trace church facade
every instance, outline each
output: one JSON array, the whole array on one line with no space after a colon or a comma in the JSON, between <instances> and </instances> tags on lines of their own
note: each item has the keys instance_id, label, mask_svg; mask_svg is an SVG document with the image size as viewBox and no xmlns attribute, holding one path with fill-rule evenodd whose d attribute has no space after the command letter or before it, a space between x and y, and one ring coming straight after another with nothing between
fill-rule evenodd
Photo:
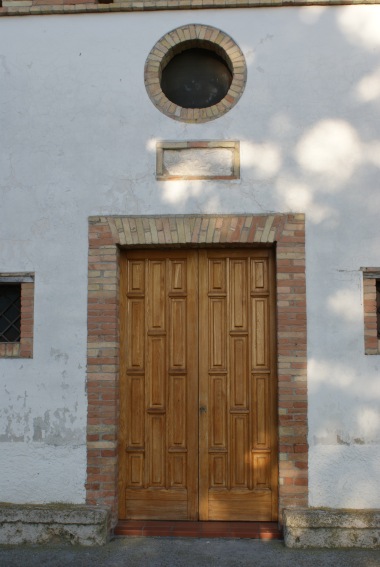
<instances>
[{"instance_id":1,"label":"church facade","mask_svg":"<svg viewBox=\"0 0 380 567\"><path fill-rule=\"evenodd\" d=\"M379 361L380 347L380 240L378 227L380 148L380 8L378 4L324 5L297 3L162 1L91 3L3 0L0 9L0 186L1 190L0 257L0 501L12 505L86 505L110 509L111 527L129 520L283 522L283 510L372 510L380 507L379 477L380 469Z\"/></svg>"}]
</instances>

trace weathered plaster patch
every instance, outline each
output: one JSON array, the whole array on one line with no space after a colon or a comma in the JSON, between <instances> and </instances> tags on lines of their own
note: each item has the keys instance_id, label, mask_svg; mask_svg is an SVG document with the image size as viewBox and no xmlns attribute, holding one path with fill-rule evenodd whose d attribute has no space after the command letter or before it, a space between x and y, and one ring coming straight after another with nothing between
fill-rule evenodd
<instances>
[{"instance_id":1,"label":"weathered plaster patch","mask_svg":"<svg viewBox=\"0 0 380 567\"><path fill-rule=\"evenodd\" d=\"M67 353L63 352L62 352L58 349L51 347L50 352L50 356L54 358L56 361L60 361L62 360L66 365L69 359L69 355Z\"/></svg>"},{"instance_id":2,"label":"weathered plaster patch","mask_svg":"<svg viewBox=\"0 0 380 567\"><path fill-rule=\"evenodd\" d=\"M84 428L71 428L68 424L72 426L78 418L66 408L57 408L54 412L46 411L43 418L39 417L34 418L33 423L33 441L39 442L43 442L48 445L52 445L56 446L73 444L78 445L84 442L85 436L85 432Z\"/></svg>"},{"instance_id":3,"label":"weathered plaster patch","mask_svg":"<svg viewBox=\"0 0 380 567\"><path fill-rule=\"evenodd\" d=\"M33 419L33 431L34 429L33 437L33 441L43 441L45 438L46 432L50 424L50 422L49 411L46 411L44 417L45 418L39 417L37 417Z\"/></svg>"},{"instance_id":4,"label":"weathered plaster patch","mask_svg":"<svg viewBox=\"0 0 380 567\"><path fill-rule=\"evenodd\" d=\"M338 434L336 438L337 439L337 443L341 445L349 445L350 443L342 438L339 434Z\"/></svg>"},{"instance_id":5,"label":"weathered plaster patch","mask_svg":"<svg viewBox=\"0 0 380 567\"><path fill-rule=\"evenodd\" d=\"M27 393L16 397L17 404L15 403L11 404L11 399L8 394L9 400L9 405L0 411L0 442L4 443L9 442L34 442L57 446L74 444L79 445L84 442L86 434L85 427L76 426L78 421L78 402L75 402L73 409L63 407L52 410L46 410L43 416L32 416L32 409L27 406Z\"/></svg>"},{"instance_id":6,"label":"weathered plaster patch","mask_svg":"<svg viewBox=\"0 0 380 567\"><path fill-rule=\"evenodd\" d=\"M2 432L0 435L0 442L21 442L25 440L26 436L30 430L30 424L29 424L31 413L31 409L26 406L28 396L26 392L22 395L15 397L18 404L11 404L12 398L10 393L4 385L4 390L8 398L9 405L1 410L0 411L0 420ZM20 406L20 402L22 402L21 408Z\"/></svg>"},{"instance_id":7,"label":"weathered plaster patch","mask_svg":"<svg viewBox=\"0 0 380 567\"><path fill-rule=\"evenodd\" d=\"M331 432L327 435L321 436L314 435L312 438L312 444L316 446L317 445L343 445L347 446L356 445L380 445L380 439L376 438L357 437L349 435L348 433L342 431L337 433Z\"/></svg>"},{"instance_id":8,"label":"weathered plaster patch","mask_svg":"<svg viewBox=\"0 0 380 567\"><path fill-rule=\"evenodd\" d=\"M0 442L20 442L24 441L24 435L19 435L14 431L13 426L13 422L12 418L9 414L6 418L7 423L4 434L0 434Z\"/></svg>"}]
</instances>

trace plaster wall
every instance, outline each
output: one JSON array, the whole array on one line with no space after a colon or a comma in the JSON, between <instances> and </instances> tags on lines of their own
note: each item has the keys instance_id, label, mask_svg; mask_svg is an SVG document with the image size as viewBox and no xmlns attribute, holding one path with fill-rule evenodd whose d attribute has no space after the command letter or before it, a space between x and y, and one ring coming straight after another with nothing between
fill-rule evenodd
<instances>
[{"instance_id":1,"label":"plaster wall","mask_svg":"<svg viewBox=\"0 0 380 567\"><path fill-rule=\"evenodd\" d=\"M380 266L380 236L378 231L380 147L380 6L356 6L106 14L0 19L0 272L35 272L34 359L0 359L0 500L10 502L83 502L85 497L86 435L86 365L87 218L92 215L306 212L307 226L308 365L310 469L309 505L363 508L380 506L378 483L380 472L379 357L364 355L361 266ZM167 118L154 107L145 92L143 74L145 59L156 41L169 30L188 23L202 23L221 28L237 42L247 59L248 83L239 103L225 116L204 124L184 124ZM155 181L155 143L159 140L241 140L241 179L233 181Z\"/></svg>"}]
</instances>

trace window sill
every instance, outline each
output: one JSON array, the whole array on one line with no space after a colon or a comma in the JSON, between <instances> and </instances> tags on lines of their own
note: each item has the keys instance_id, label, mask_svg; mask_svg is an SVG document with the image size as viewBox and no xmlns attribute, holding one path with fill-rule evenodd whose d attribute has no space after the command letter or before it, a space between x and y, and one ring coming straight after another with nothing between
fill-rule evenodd
<instances>
[{"instance_id":1,"label":"window sill","mask_svg":"<svg viewBox=\"0 0 380 567\"><path fill-rule=\"evenodd\" d=\"M20 343L0 343L0 358L32 358L32 353L29 342L23 341Z\"/></svg>"}]
</instances>

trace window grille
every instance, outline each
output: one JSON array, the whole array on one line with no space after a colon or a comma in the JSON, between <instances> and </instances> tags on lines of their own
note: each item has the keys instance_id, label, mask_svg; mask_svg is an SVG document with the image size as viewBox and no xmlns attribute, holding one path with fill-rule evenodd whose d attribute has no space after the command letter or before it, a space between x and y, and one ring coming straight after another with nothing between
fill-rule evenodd
<instances>
[{"instance_id":1,"label":"window grille","mask_svg":"<svg viewBox=\"0 0 380 567\"><path fill-rule=\"evenodd\" d=\"M20 342L21 330L21 284L0 284L0 343L16 343Z\"/></svg>"}]
</instances>

